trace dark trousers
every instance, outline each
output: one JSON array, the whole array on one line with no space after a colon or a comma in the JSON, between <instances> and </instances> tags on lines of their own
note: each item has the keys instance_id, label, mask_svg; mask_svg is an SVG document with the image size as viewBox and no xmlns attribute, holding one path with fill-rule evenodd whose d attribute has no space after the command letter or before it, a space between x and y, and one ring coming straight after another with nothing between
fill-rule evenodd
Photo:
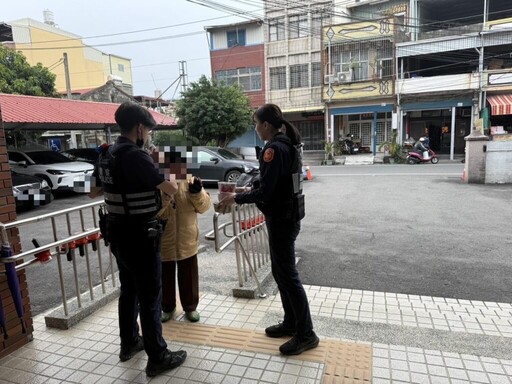
<instances>
[{"instance_id":1,"label":"dark trousers","mask_svg":"<svg viewBox=\"0 0 512 384\"><path fill-rule=\"evenodd\" d=\"M158 238L148 238L147 231L141 227L114 225L109 225L109 237L112 253L115 255L119 271L120 287L120 293L118 309L119 313L119 322L121 345L132 345L139 334L137 319L139 313L145 350L150 360L160 360L164 351L168 348L162 336L161 313L161 259L158 247Z\"/></svg>"},{"instance_id":2,"label":"dark trousers","mask_svg":"<svg viewBox=\"0 0 512 384\"><path fill-rule=\"evenodd\" d=\"M199 288L197 255L178 261L174 261L162 262L162 310L165 312L172 312L176 307L176 268L180 300L184 311L189 312L196 310L199 300Z\"/></svg>"},{"instance_id":3,"label":"dark trousers","mask_svg":"<svg viewBox=\"0 0 512 384\"><path fill-rule=\"evenodd\" d=\"M268 231L271 260L272 273L278 287L284 311L284 318L283 323L285 327L294 329L299 336L309 336L313 329L308 300L297 270L295 262L295 241L300 229L300 222L295 222L292 220L265 217Z\"/></svg>"}]
</instances>

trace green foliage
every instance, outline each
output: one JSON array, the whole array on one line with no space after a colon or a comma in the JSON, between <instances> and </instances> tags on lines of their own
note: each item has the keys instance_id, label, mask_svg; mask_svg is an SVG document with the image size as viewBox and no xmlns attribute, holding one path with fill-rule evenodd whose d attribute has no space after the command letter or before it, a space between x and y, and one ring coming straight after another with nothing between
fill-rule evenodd
<instances>
[{"instance_id":1,"label":"green foliage","mask_svg":"<svg viewBox=\"0 0 512 384\"><path fill-rule=\"evenodd\" d=\"M224 147L232 140L246 132L251 125L253 112L248 98L237 85L229 86L210 81L204 75L195 83L190 83L190 87L177 102L176 114L178 118L178 127L183 129L188 137L196 137L202 145L212 144L217 146Z\"/></svg>"},{"instance_id":2,"label":"green foliage","mask_svg":"<svg viewBox=\"0 0 512 384\"><path fill-rule=\"evenodd\" d=\"M334 157L334 148L335 144L334 142L330 142L324 141L325 160L332 160Z\"/></svg>"},{"instance_id":3,"label":"green foliage","mask_svg":"<svg viewBox=\"0 0 512 384\"><path fill-rule=\"evenodd\" d=\"M5 46L0 46L0 93L40 96L57 96L55 89L55 82L56 76L52 73L40 63L35 66L31 66L27 62L23 54Z\"/></svg>"},{"instance_id":4,"label":"green foliage","mask_svg":"<svg viewBox=\"0 0 512 384\"><path fill-rule=\"evenodd\" d=\"M19 129L17 130L7 131L5 132L6 138L6 143L8 147L23 149L26 145L35 146L41 145L41 143L45 141L41 137L44 132L34 131L27 131Z\"/></svg>"},{"instance_id":5,"label":"green foliage","mask_svg":"<svg viewBox=\"0 0 512 384\"><path fill-rule=\"evenodd\" d=\"M193 137L185 137L183 130L164 130L160 131L155 131L152 139L152 143L157 146L162 146L169 145L173 146L180 145L198 145L200 141Z\"/></svg>"},{"instance_id":6,"label":"green foliage","mask_svg":"<svg viewBox=\"0 0 512 384\"><path fill-rule=\"evenodd\" d=\"M397 132L395 129L393 135L390 141L381 142L378 147L379 151L386 147L389 152L390 156L394 159L395 163L405 163L407 154L407 152L397 141Z\"/></svg>"}]
</instances>

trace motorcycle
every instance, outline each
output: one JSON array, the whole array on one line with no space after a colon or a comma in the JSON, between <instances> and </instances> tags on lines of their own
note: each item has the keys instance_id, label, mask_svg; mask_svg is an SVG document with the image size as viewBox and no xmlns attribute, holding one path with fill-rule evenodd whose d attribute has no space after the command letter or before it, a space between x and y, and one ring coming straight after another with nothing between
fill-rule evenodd
<instances>
[{"instance_id":1,"label":"motorcycle","mask_svg":"<svg viewBox=\"0 0 512 384\"><path fill-rule=\"evenodd\" d=\"M416 164L430 162L433 164L437 164L439 160L438 156L435 153L432 149L428 149L428 154L427 156L423 156L423 155L413 151L408 152L408 157L407 155L406 162L409 164Z\"/></svg>"},{"instance_id":2,"label":"motorcycle","mask_svg":"<svg viewBox=\"0 0 512 384\"><path fill-rule=\"evenodd\" d=\"M341 141L341 148L344 153L351 154L355 154L359 153L360 145L359 143L354 142L352 134L348 134L347 137L343 138Z\"/></svg>"},{"instance_id":3,"label":"motorcycle","mask_svg":"<svg viewBox=\"0 0 512 384\"><path fill-rule=\"evenodd\" d=\"M242 173L239 177L236 182L236 189L238 192L242 192L248 189L256 187L259 183L260 173L259 169L254 169L247 173Z\"/></svg>"}]
</instances>

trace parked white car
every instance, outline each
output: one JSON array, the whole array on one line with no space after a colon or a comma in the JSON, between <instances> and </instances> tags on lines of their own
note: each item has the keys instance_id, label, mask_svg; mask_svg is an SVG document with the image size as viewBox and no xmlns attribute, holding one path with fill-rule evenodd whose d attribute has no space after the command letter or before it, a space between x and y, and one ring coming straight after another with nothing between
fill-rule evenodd
<instances>
[{"instance_id":1,"label":"parked white car","mask_svg":"<svg viewBox=\"0 0 512 384\"><path fill-rule=\"evenodd\" d=\"M72 189L78 192L88 192L83 189L84 185L93 173L94 166L85 162L73 161L59 153L47 150L39 151L23 152L15 150L8 150L9 164L14 171L20 174L30 175L40 177L46 181L52 190L63 189Z\"/></svg>"}]
</instances>

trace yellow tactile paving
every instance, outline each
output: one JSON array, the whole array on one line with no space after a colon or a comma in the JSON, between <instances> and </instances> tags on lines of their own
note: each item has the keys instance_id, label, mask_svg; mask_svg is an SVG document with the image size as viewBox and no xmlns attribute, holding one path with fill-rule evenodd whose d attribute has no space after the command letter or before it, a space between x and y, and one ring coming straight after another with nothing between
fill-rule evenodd
<instances>
[{"instance_id":1,"label":"yellow tactile paving","mask_svg":"<svg viewBox=\"0 0 512 384\"><path fill-rule=\"evenodd\" d=\"M310 361L323 362L325 365L322 384L349 384L370 383L372 376L372 349L370 345L321 338L319 346L300 355L291 357L297 359ZM194 344L203 345L275 355L279 354L278 347L283 343L283 339L275 339L269 338L262 332L237 328L215 326L177 321L171 321L163 325L163 334L166 339Z\"/></svg>"}]
</instances>

